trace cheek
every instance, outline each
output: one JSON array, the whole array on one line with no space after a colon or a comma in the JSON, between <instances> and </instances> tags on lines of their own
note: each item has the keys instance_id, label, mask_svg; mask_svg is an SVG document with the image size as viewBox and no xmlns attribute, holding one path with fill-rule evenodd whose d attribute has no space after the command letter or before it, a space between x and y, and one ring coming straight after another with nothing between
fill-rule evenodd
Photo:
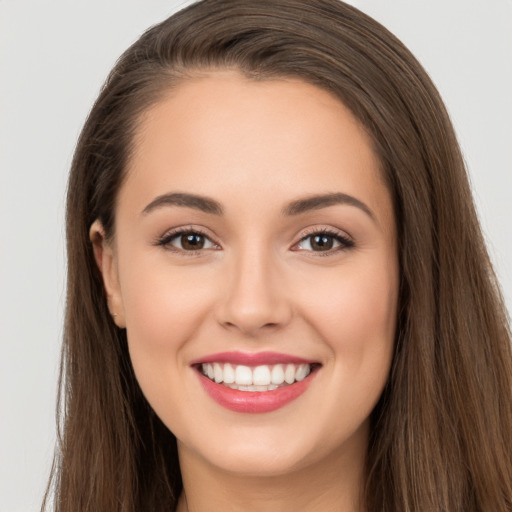
<instances>
[{"instance_id":1,"label":"cheek","mask_svg":"<svg viewBox=\"0 0 512 512\"><path fill-rule=\"evenodd\" d=\"M125 264L126 272L121 272L122 292L129 346L133 365L137 374L142 380L144 374L156 376L158 369L162 369L166 374L164 366L182 362L182 349L197 333L198 328L204 321L210 310L212 287L206 285L206 276L193 267L173 268L165 262L155 262L148 258Z\"/></svg>"},{"instance_id":2,"label":"cheek","mask_svg":"<svg viewBox=\"0 0 512 512\"><path fill-rule=\"evenodd\" d=\"M343 385L363 395L367 392L380 393L388 374L394 346L396 325L398 290L398 270L394 259L366 263L362 260L357 266L349 265L325 280L321 292L310 296L307 304L308 318L332 353L332 359L336 374Z\"/></svg>"},{"instance_id":3,"label":"cheek","mask_svg":"<svg viewBox=\"0 0 512 512\"><path fill-rule=\"evenodd\" d=\"M333 299L330 313L333 319L333 330L345 334L340 341L340 347L355 352L364 352L367 348L378 349L380 345L387 346L394 338L397 299L395 281L390 274L366 272L352 275L343 288L337 292L333 291Z\"/></svg>"},{"instance_id":4,"label":"cheek","mask_svg":"<svg viewBox=\"0 0 512 512\"><path fill-rule=\"evenodd\" d=\"M174 434L183 437L188 430L182 426L187 423L186 416L190 415L188 397L192 391L186 387L190 385L189 366L185 364L187 351L192 347L206 318L211 313L212 287L205 285L211 281L202 271L192 267L173 268L165 261L156 262L150 258L141 257L137 258L132 257L132 262L126 262L125 267L120 269L128 344L131 360L137 380L145 397L157 414Z\"/></svg>"},{"instance_id":5,"label":"cheek","mask_svg":"<svg viewBox=\"0 0 512 512\"><path fill-rule=\"evenodd\" d=\"M325 369L330 377L330 393L319 406L318 415L329 419L326 423L330 436L337 439L356 431L368 418L382 393L389 374L394 347L397 307L398 272L393 265L385 265L385 273L375 267L367 267L361 271L354 268L349 271L340 273L338 278L327 283L321 296L317 296L310 302L310 321L321 336L321 341L331 350L331 357Z\"/></svg>"}]
</instances>

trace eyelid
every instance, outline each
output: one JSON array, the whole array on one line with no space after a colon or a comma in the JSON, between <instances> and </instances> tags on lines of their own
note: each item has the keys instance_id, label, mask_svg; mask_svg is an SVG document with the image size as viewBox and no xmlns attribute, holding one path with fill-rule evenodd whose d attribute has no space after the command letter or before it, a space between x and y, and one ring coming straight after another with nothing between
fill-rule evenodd
<instances>
[{"instance_id":1,"label":"eyelid","mask_svg":"<svg viewBox=\"0 0 512 512\"><path fill-rule=\"evenodd\" d=\"M207 239L215 246L214 250L218 250L220 248L220 244L208 233L203 228L193 225L188 225L186 226L182 226L170 229L156 239L152 245L161 246L168 250L187 255L195 255L205 251L212 250L212 248L192 250L186 250L171 246L170 244L172 240L182 235L191 233L201 235Z\"/></svg>"},{"instance_id":2,"label":"eyelid","mask_svg":"<svg viewBox=\"0 0 512 512\"><path fill-rule=\"evenodd\" d=\"M328 256L338 252L350 249L354 247L355 243L351 236L345 232L335 228L324 226L317 226L308 228L300 235L300 239L292 246L292 250L301 251L309 253L313 253L317 256ZM300 243L315 235L325 235L334 238L340 245L334 248L329 249L325 251L317 251L301 249L297 249L297 247Z\"/></svg>"}]
</instances>

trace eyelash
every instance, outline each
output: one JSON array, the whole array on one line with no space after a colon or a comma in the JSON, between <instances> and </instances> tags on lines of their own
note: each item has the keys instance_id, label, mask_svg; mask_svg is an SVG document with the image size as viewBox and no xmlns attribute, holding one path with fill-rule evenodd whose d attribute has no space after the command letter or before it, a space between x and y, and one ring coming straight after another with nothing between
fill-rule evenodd
<instances>
[{"instance_id":1,"label":"eyelash","mask_svg":"<svg viewBox=\"0 0 512 512\"><path fill-rule=\"evenodd\" d=\"M185 235L199 235L210 241L213 245L218 246L218 244L210 239L212 238L199 228L193 227L189 227L185 228L178 228L167 233L156 241L155 245L164 247L165 249L179 253L186 256L197 256L205 249L188 250L177 248L170 245L173 240Z\"/></svg>"},{"instance_id":2,"label":"eyelash","mask_svg":"<svg viewBox=\"0 0 512 512\"><path fill-rule=\"evenodd\" d=\"M218 248L219 244L210 239L212 238L199 228L193 227L179 228L167 233L156 241L155 245L164 247L168 250L174 251L187 256L198 256L204 249L187 250L174 247L170 245L173 240L185 235L200 235L209 241ZM323 236L331 238L340 244L338 247L332 248L325 251L320 251L308 250L307 252L313 253L317 256L326 257L338 252L347 250L353 248L355 244L349 237L342 235L338 232L327 229L312 229L303 236L293 247L296 247L308 239L314 236ZM302 249L294 249L299 251Z\"/></svg>"},{"instance_id":3,"label":"eyelash","mask_svg":"<svg viewBox=\"0 0 512 512\"><path fill-rule=\"evenodd\" d=\"M301 238L294 246L294 248L309 238L316 236L322 236L331 238L340 244L338 247L332 248L325 251L315 251L311 250L307 252L313 253L317 256L324 257L330 256L338 252L348 250L355 246L354 242L347 236L345 236L336 231L323 228L318 229L312 229L303 236Z\"/></svg>"}]
</instances>

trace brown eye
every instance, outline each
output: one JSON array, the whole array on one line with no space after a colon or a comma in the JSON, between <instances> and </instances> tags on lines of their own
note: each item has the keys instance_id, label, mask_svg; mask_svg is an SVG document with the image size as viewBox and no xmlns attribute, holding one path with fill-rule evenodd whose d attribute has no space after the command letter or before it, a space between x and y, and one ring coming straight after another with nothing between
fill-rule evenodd
<instances>
[{"instance_id":1,"label":"brown eye","mask_svg":"<svg viewBox=\"0 0 512 512\"><path fill-rule=\"evenodd\" d=\"M184 234L180 236L181 248L185 250L196 250L204 248L205 242L205 238L203 235L195 233L190 233L188 234Z\"/></svg>"},{"instance_id":2,"label":"brown eye","mask_svg":"<svg viewBox=\"0 0 512 512\"><path fill-rule=\"evenodd\" d=\"M212 242L210 238L200 232L192 231L180 231L169 234L159 241L158 244L173 250L184 251L188 252L212 249L218 248L218 246Z\"/></svg>"},{"instance_id":3,"label":"brown eye","mask_svg":"<svg viewBox=\"0 0 512 512\"><path fill-rule=\"evenodd\" d=\"M323 235L316 235L311 237L310 245L313 251L323 251L332 249L334 245L334 237L330 236L322 234Z\"/></svg>"},{"instance_id":4,"label":"brown eye","mask_svg":"<svg viewBox=\"0 0 512 512\"><path fill-rule=\"evenodd\" d=\"M335 233L319 231L319 232L311 234L301 239L299 243L297 244L296 249L303 251L314 252L334 253L340 250L348 249L354 246L354 242L348 238L338 233Z\"/></svg>"}]
</instances>

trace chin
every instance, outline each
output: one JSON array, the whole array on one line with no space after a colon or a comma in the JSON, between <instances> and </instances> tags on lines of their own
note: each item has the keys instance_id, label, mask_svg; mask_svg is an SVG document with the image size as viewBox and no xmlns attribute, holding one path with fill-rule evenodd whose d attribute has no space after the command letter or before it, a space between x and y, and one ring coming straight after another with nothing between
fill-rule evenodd
<instances>
[{"instance_id":1,"label":"chin","mask_svg":"<svg viewBox=\"0 0 512 512\"><path fill-rule=\"evenodd\" d=\"M243 446L235 445L226 449L221 450L211 455L209 462L212 465L223 471L245 477L272 477L294 472L307 465L307 461L308 457L303 453L298 453L292 450L289 451L282 447L278 450L277 447L262 447L262 442L250 445L244 444Z\"/></svg>"},{"instance_id":2,"label":"chin","mask_svg":"<svg viewBox=\"0 0 512 512\"><path fill-rule=\"evenodd\" d=\"M211 431L206 444L204 437L200 443L178 441L180 456L185 452L194 453L196 457L208 463L208 465L222 471L244 477L273 477L293 473L309 466L313 466L332 452L334 447L321 436L314 436L314 428L301 430L293 429L289 424L284 427L273 430L263 426L251 429L245 429L239 425L224 436L217 436Z\"/></svg>"}]
</instances>

